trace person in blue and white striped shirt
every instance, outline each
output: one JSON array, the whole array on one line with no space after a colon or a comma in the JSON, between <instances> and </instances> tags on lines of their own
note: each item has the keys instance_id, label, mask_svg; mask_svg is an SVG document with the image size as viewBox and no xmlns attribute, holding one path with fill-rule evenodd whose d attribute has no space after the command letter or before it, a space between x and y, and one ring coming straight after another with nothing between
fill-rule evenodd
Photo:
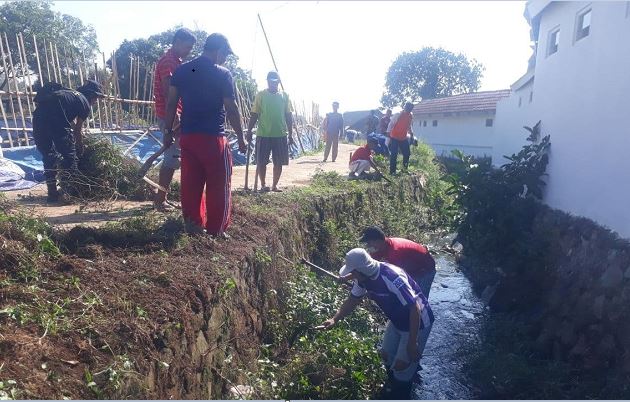
<instances>
[{"instance_id":1,"label":"person in blue and white striped shirt","mask_svg":"<svg viewBox=\"0 0 630 402\"><path fill-rule=\"evenodd\" d=\"M428 302L417 283L406 274L404 270L394 265L373 260L367 251L361 248L355 248L346 253L345 264L339 272L341 281L353 280L354 284L349 296L334 316L323 323L321 329L328 329L347 316L357 307L364 296L372 299L389 319L380 352L386 366L396 380L409 385L417 369L433 323L435 318Z\"/></svg>"}]
</instances>

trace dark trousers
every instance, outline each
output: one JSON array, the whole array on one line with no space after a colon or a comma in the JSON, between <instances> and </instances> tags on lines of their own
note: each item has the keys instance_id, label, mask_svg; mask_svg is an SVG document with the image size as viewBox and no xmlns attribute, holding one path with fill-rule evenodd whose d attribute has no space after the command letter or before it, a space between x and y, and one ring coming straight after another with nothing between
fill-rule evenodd
<instances>
[{"instance_id":1,"label":"dark trousers","mask_svg":"<svg viewBox=\"0 0 630 402\"><path fill-rule=\"evenodd\" d=\"M72 172L76 171L78 162L72 128L68 125L61 124L52 119L47 119L46 116L35 114L33 121L33 136L37 149L42 155L46 181L50 185L56 185L57 167L59 161L61 169L67 170Z\"/></svg>"},{"instance_id":2,"label":"dark trousers","mask_svg":"<svg viewBox=\"0 0 630 402\"><path fill-rule=\"evenodd\" d=\"M336 160L338 152L338 143L339 137L338 133L334 133L336 134L326 134L326 144L324 154L324 160L327 160L332 147L332 159L333 163Z\"/></svg>"},{"instance_id":3,"label":"dark trousers","mask_svg":"<svg viewBox=\"0 0 630 402\"><path fill-rule=\"evenodd\" d=\"M403 168L407 170L410 156L410 145L408 139L399 140L392 138L389 145L390 157L390 174L395 174L397 167L397 160L399 148L403 158Z\"/></svg>"}]
</instances>

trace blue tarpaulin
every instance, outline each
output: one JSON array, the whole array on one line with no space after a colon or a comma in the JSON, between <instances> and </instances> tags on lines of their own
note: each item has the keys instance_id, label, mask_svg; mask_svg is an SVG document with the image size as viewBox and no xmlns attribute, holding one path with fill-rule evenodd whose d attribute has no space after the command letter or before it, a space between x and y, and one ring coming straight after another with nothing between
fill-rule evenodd
<instances>
[{"instance_id":1,"label":"blue tarpaulin","mask_svg":"<svg viewBox=\"0 0 630 402\"><path fill-rule=\"evenodd\" d=\"M0 158L0 190L5 191L31 188L39 182L44 181L42 157L34 146L3 148L4 159ZM147 133L128 153L129 157L135 158L143 162L160 148L160 144ZM137 141L142 132L124 133L104 134L103 138L111 141L125 151ZM301 139L305 151L313 150L318 146L319 140L317 133L312 131L302 134ZM229 137L231 146L234 165L246 165L246 156L238 152L238 147L236 137ZM297 139L295 144L289 150L292 158L298 157L300 151ZM150 132L154 137L162 142L162 134L158 132Z\"/></svg>"}]
</instances>

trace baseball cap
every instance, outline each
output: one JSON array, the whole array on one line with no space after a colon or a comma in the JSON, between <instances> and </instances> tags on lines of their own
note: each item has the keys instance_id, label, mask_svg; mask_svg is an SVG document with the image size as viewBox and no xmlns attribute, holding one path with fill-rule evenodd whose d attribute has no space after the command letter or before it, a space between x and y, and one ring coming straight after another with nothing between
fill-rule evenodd
<instances>
[{"instance_id":1,"label":"baseball cap","mask_svg":"<svg viewBox=\"0 0 630 402\"><path fill-rule=\"evenodd\" d=\"M270 71L267 75L267 80L274 81L280 81L280 79L279 74L275 71Z\"/></svg>"},{"instance_id":2,"label":"baseball cap","mask_svg":"<svg viewBox=\"0 0 630 402\"><path fill-rule=\"evenodd\" d=\"M208 36L205 42L204 47L204 51L211 51L218 50L222 48L225 49L227 54L234 54L232 49L226 36L220 33L213 33Z\"/></svg>"},{"instance_id":3,"label":"baseball cap","mask_svg":"<svg viewBox=\"0 0 630 402\"><path fill-rule=\"evenodd\" d=\"M98 97L103 97L107 96L103 93L103 88L100 84L95 81L91 80L87 80L85 84L77 88L77 91L83 94L90 94L94 95Z\"/></svg>"},{"instance_id":4,"label":"baseball cap","mask_svg":"<svg viewBox=\"0 0 630 402\"><path fill-rule=\"evenodd\" d=\"M340 269L339 274L342 276L348 275L355 270L369 277L375 276L379 269L379 265L378 261L374 260L364 248L356 248L351 250L346 254L345 261L345 265Z\"/></svg>"},{"instance_id":5,"label":"baseball cap","mask_svg":"<svg viewBox=\"0 0 630 402\"><path fill-rule=\"evenodd\" d=\"M363 232L361 238L360 237L359 241L364 243L369 241L378 240L384 240L386 236L385 235L383 231L379 228L375 226L373 226L366 228Z\"/></svg>"}]
</instances>

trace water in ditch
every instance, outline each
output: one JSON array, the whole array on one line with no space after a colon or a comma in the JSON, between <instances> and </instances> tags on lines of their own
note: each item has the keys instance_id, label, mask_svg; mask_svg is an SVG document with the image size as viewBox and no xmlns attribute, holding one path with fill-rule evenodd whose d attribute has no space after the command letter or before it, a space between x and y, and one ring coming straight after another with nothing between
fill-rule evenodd
<instances>
[{"instance_id":1,"label":"water in ditch","mask_svg":"<svg viewBox=\"0 0 630 402\"><path fill-rule=\"evenodd\" d=\"M486 313L485 305L478 296L473 293L472 286L461 270L453 254L444 251L451 239L443 238L432 241L429 245L437 265L437 273L432 286L429 299L436 317L421 363L420 379L414 387L412 398L417 399L475 399L478 394L467 379L464 370L466 350L477 343L482 318Z\"/></svg>"}]
</instances>

